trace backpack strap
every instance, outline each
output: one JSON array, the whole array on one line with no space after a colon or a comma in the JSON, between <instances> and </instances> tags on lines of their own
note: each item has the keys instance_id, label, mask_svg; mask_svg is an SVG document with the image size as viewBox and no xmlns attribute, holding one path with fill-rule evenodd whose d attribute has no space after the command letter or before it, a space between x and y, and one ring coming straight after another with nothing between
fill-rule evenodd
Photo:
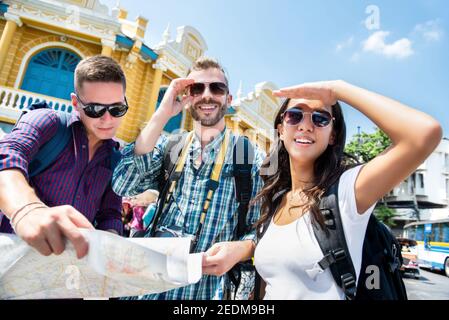
<instances>
[{"instance_id":1,"label":"backpack strap","mask_svg":"<svg viewBox=\"0 0 449 320\"><path fill-rule=\"evenodd\" d=\"M233 155L233 174L235 182L236 198L238 204L238 219L236 237L239 240L252 226L246 226L246 219L253 188L252 177L252 169L255 156L255 152L254 147L247 137L243 136L239 136L234 146Z\"/></svg>"},{"instance_id":2,"label":"backpack strap","mask_svg":"<svg viewBox=\"0 0 449 320\"><path fill-rule=\"evenodd\" d=\"M58 117L59 121L58 128L56 134L47 142L42 146L29 165L28 173L30 178L38 175L41 173L53 163L61 152L63 151L71 139L72 137L72 131L68 127L68 123L71 115L67 113L57 112Z\"/></svg>"},{"instance_id":3,"label":"backpack strap","mask_svg":"<svg viewBox=\"0 0 449 320\"><path fill-rule=\"evenodd\" d=\"M116 168L121 159L122 155L118 147L113 146L111 154L110 163L110 167L113 172L115 168Z\"/></svg>"},{"instance_id":4,"label":"backpack strap","mask_svg":"<svg viewBox=\"0 0 449 320\"><path fill-rule=\"evenodd\" d=\"M157 202L157 208L152 221L144 231L136 232L132 237L151 237L155 234L158 222L162 214L171 183L175 178L175 168L187 139L189 132L183 132L183 133L172 135L168 137L168 142L165 148L163 158L163 162L159 178L159 196Z\"/></svg>"},{"instance_id":5,"label":"backpack strap","mask_svg":"<svg viewBox=\"0 0 449 320\"><path fill-rule=\"evenodd\" d=\"M238 203L238 218L235 236L237 240L239 239L250 230L251 226L247 226L246 220L253 189L252 176L252 171L255 155L255 151L253 145L246 136L238 136L233 148L233 175L235 183L235 196ZM242 268L253 263L249 261L236 264L227 274L229 279L235 288L234 296L236 294L241 281ZM225 298L230 297L229 286L225 293Z\"/></svg>"},{"instance_id":6,"label":"backpack strap","mask_svg":"<svg viewBox=\"0 0 449 320\"><path fill-rule=\"evenodd\" d=\"M320 247L325 257L317 264L324 270L329 268L336 283L343 290L345 295L348 300L354 300L357 289L356 274L346 241L338 203L338 181L334 183L324 195L320 203L320 210L324 217L326 228L323 228L316 223L312 223L315 236Z\"/></svg>"},{"instance_id":7,"label":"backpack strap","mask_svg":"<svg viewBox=\"0 0 449 320\"><path fill-rule=\"evenodd\" d=\"M161 192L169 181L170 175L174 169L179 159L181 153L186 141L189 132L183 132L181 133L168 136L168 142L164 151L162 168L159 179L159 191Z\"/></svg>"}]
</instances>

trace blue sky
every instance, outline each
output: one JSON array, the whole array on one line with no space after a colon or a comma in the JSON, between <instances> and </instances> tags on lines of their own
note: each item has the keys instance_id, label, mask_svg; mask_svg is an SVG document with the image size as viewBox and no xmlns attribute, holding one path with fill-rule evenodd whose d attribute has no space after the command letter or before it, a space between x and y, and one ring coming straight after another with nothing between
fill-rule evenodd
<instances>
[{"instance_id":1,"label":"blue sky","mask_svg":"<svg viewBox=\"0 0 449 320\"><path fill-rule=\"evenodd\" d=\"M256 84L263 81L271 81L281 87L312 81L342 79L348 82L391 97L430 114L439 120L443 126L445 136L449 138L449 27L449 13L447 0L397 0L393 1L327 0L312 1L284 0L188 0L155 0L147 1L130 0L119 2L129 12L128 19L134 19L139 14L149 19L145 42L152 47L161 41L162 34L170 22L172 38L176 36L176 26L190 25L198 29L205 39L209 48L207 55L218 58L226 68L231 80L231 90L235 94L242 80L244 95L254 90ZM353 108L344 105L349 137L355 134L359 125L363 131L371 131L375 125ZM117 0L100 0L111 8L115 6Z\"/></svg>"}]
</instances>

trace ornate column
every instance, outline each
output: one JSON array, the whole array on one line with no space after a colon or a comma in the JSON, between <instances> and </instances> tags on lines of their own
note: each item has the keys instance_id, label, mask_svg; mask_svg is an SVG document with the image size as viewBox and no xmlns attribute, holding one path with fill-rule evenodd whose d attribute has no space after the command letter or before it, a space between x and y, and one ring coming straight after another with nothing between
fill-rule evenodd
<instances>
[{"instance_id":1,"label":"ornate column","mask_svg":"<svg viewBox=\"0 0 449 320\"><path fill-rule=\"evenodd\" d=\"M13 15L9 13L5 13L4 16L7 21L4 30L0 39L0 70L2 70L9 50L12 40L17 29L17 26L21 27L23 24L19 16Z\"/></svg>"},{"instance_id":2,"label":"ornate column","mask_svg":"<svg viewBox=\"0 0 449 320\"><path fill-rule=\"evenodd\" d=\"M107 39L103 39L101 40L102 46L102 50L101 55L112 57L112 55L115 45L115 41L113 40Z\"/></svg>"},{"instance_id":3,"label":"ornate column","mask_svg":"<svg viewBox=\"0 0 449 320\"><path fill-rule=\"evenodd\" d=\"M149 104L146 119L149 120L156 110L157 101L161 85L162 80L163 72L167 71L167 69L160 60L161 56L154 65L153 63L153 67L155 70L151 91Z\"/></svg>"},{"instance_id":4,"label":"ornate column","mask_svg":"<svg viewBox=\"0 0 449 320\"><path fill-rule=\"evenodd\" d=\"M231 118L231 120L233 125L232 129L234 134L239 135L240 135L240 125L241 119L237 116L235 116Z\"/></svg>"}]
</instances>

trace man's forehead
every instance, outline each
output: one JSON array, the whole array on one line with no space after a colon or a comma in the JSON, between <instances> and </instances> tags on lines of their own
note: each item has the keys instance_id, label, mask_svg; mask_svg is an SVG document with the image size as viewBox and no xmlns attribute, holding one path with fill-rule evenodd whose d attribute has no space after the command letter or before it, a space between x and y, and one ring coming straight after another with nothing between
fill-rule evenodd
<instances>
[{"instance_id":1,"label":"man's forehead","mask_svg":"<svg viewBox=\"0 0 449 320\"><path fill-rule=\"evenodd\" d=\"M99 103L110 104L118 102L122 102L124 98L124 89L121 83L109 82L85 82L78 93L80 96L80 98L86 100L83 102L94 102Z\"/></svg>"},{"instance_id":2,"label":"man's forehead","mask_svg":"<svg viewBox=\"0 0 449 320\"><path fill-rule=\"evenodd\" d=\"M206 70L194 70L189 74L187 78L195 80L197 82L225 82L225 78L224 73L220 70L216 68L210 68Z\"/></svg>"}]
</instances>

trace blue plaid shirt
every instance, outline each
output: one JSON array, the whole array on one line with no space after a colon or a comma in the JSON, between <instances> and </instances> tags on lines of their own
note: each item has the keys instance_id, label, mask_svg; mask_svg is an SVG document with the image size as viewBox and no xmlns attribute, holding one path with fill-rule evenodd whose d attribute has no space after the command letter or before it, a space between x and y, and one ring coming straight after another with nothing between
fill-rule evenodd
<instances>
[{"instance_id":1,"label":"blue plaid shirt","mask_svg":"<svg viewBox=\"0 0 449 320\"><path fill-rule=\"evenodd\" d=\"M198 227L201 213L207 191L207 184L213 168L215 158L218 153L226 131L226 129L204 148L203 153L202 164L197 168L194 163L194 159L198 159L201 152L201 144L196 134L193 139L182 175L172 198L166 208L158 223L158 226L174 226L183 227L184 232L191 235L195 234ZM235 240L234 236L238 220L238 205L235 194L235 184L233 176L233 147L238 137L231 132L230 139L230 144L225 157L225 163L222 170L219 187L215 192L199 238L195 252L205 252L215 243ZM118 194L124 196L131 196L139 194L149 189L158 189L158 178L163 167L164 152L168 142L168 138L162 135L158 141L153 151L148 154L139 156L134 154L135 143L126 146L122 151L123 156L113 175L113 190ZM173 290L160 294L143 296L138 299L189 300L201 300L222 299L223 293L223 277L204 275L196 284ZM261 190L263 183L259 175L259 170L266 155L255 146L255 157L252 172L252 198ZM247 216L247 225L252 225L259 219L260 211L260 203L250 207ZM255 231L253 230L238 240L255 240Z\"/></svg>"}]
</instances>

